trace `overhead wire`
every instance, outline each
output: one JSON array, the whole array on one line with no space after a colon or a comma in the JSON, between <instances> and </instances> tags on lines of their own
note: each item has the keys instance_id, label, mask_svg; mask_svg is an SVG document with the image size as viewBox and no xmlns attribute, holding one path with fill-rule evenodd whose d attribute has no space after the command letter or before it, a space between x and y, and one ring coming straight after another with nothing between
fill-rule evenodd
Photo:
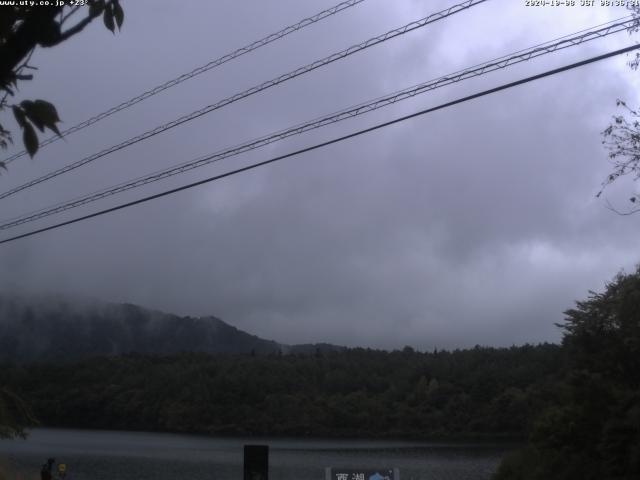
<instances>
[{"instance_id":1,"label":"overhead wire","mask_svg":"<svg viewBox=\"0 0 640 480\"><path fill-rule=\"evenodd\" d=\"M167 81L102 112L61 132L61 136L55 135L40 142L39 148L46 146L92 125L106 118L158 94L163 91L179 84L239 57L265 46L290 34L296 32L347 9L356 6L366 0L346 0L332 7L268 35L263 38L213 60L186 73ZM22 150L4 160L5 165L27 154L27 150Z\"/></svg>"},{"instance_id":2,"label":"overhead wire","mask_svg":"<svg viewBox=\"0 0 640 480\"><path fill-rule=\"evenodd\" d=\"M118 184L114 186L6 220L0 222L0 231L9 229L78 207L136 188L164 179L234 156L241 154L290 137L380 109L423 93L471 78L479 76L567 48L579 45L592 40L602 38L628 29L634 21L629 16L623 18L550 41L484 62L462 70L353 106L331 114L314 119L233 147L199 157L190 161Z\"/></svg>"},{"instance_id":3,"label":"overhead wire","mask_svg":"<svg viewBox=\"0 0 640 480\"><path fill-rule=\"evenodd\" d=\"M567 71L625 53L640 49L640 45L632 45L554 69L495 87L407 115L400 117L323 142L279 156L207 178L188 184L96 212L52 225L1 240L0 245L56 229L86 220L144 203L182 191L192 188L273 163L334 144L402 122L420 116L514 87Z\"/></svg>"},{"instance_id":4,"label":"overhead wire","mask_svg":"<svg viewBox=\"0 0 640 480\"><path fill-rule=\"evenodd\" d=\"M339 60L371 47L438 21L487 1L488 0L465 0L465 1L377 36L311 63L224 99L183 116L115 145L32 180L0 194L0 199L6 198L26 189L76 169L107 155L142 141L235 102Z\"/></svg>"}]
</instances>

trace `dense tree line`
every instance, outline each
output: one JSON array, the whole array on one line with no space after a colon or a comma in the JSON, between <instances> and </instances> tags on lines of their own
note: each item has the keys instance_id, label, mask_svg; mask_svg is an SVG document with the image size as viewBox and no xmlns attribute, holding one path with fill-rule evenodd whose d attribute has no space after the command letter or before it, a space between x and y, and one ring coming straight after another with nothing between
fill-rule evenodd
<instances>
[{"instance_id":1,"label":"dense tree line","mask_svg":"<svg viewBox=\"0 0 640 480\"><path fill-rule=\"evenodd\" d=\"M564 331L562 346L567 358L566 370L556 387L557 395L554 402L541 412L533 422L528 447L505 460L496 476L498 480L579 479L585 480L634 479L640 478L640 267L632 274L620 274L608 285L603 293L592 292L586 301L577 302L576 308L567 311L565 322L560 326Z\"/></svg>"},{"instance_id":2,"label":"dense tree line","mask_svg":"<svg viewBox=\"0 0 640 480\"><path fill-rule=\"evenodd\" d=\"M94 358L80 363L4 365L0 368L0 381L29 399L41 424L48 426L230 434L395 437L424 438L462 436L500 436L521 437L526 434L535 415L557 399L555 381L564 363L562 349L556 344L505 348L488 348L420 353L408 347L401 351L390 352L360 349L304 355L213 355L202 353L180 354L172 356L132 355Z\"/></svg>"}]
</instances>

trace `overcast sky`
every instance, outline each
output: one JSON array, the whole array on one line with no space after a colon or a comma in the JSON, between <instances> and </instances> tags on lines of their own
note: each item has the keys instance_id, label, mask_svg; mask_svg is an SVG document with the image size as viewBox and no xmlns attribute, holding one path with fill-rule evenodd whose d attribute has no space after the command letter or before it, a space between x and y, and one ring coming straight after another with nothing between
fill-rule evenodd
<instances>
[{"instance_id":1,"label":"overcast sky","mask_svg":"<svg viewBox=\"0 0 640 480\"><path fill-rule=\"evenodd\" d=\"M133 303L178 314L213 315L254 334L286 343L321 342L388 348L410 345L422 349L559 341L562 312L623 270L631 271L639 260L638 243L640 215L623 218L606 209L604 200L594 198L610 167L600 134L616 111L616 97L637 105L640 75L625 66L630 57L621 56L447 109L272 165L66 228L0 246L0 276L3 289L90 296L109 301ZM524 0L493 0L236 103L0 202L2 220L175 164L485 61L626 15L625 8L577 7L526 7ZM43 98L56 103L65 129L145 90L334 4L338 0L207 1L123 0L126 17L122 32L114 36L98 21L62 46L35 52L36 80L22 86L19 98ZM187 82L42 150L34 159L20 158L0 180L1 192L180 116L312 61L456 3L451 1L367 0L361 4ZM2 238L213 175L468 94L630 44L637 40L625 32L514 67L422 95L401 104L282 142L96 204L3 233ZM606 191L609 201L620 205L637 186L627 181Z\"/></svg>"}]
</instances>

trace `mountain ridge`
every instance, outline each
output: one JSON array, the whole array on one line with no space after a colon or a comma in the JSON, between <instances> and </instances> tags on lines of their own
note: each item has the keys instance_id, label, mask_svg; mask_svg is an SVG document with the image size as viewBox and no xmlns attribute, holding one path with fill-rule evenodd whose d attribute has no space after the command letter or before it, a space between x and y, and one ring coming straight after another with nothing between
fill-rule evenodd
<instances>
[{"instance_id":1,"label":"mountain ridge","mask_svg":"<svg viewBox=\"0 0 640 480\"><path fill-rule=\"evenodd\" d=\"M317 351L338 350L345 348L325 343L317 344L289 345L262 338L239 329L214 316L194 317L171 314L129 303L104 302L93 299L70 299L61 295L32 297L17 295L0 295L0 362L30 363L47 361L78 360L94 356L122 355L131 353L168 355L185 352L197 352L215 354L310 354Z\"/></svg>"}]
</instances>

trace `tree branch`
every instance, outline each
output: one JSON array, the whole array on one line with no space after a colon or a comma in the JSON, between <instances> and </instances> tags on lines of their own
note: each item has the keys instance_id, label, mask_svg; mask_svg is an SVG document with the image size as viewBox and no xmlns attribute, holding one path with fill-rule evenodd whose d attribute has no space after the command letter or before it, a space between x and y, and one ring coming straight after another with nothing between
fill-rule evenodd
<instances>
[{"instance_id":1,"label":"tree branch","mask_svg":"<svg viewBox=\"0 0 640 480\"><path fill-rule=\"evenodd\" d=\"M81 7L80 5L73 7L67 14L63 16L62 17L59 23L61 27L63 25L66 20L67 20L78 11ZM61 14L62 15L62 11Z\"/></svg>"},{"instance_id":2,"label":"tree branch","mask_svg":"<svg viewBox=\"0 0 640 480\"><path fill-rule=\"evenodd\" d=\"M99 15L89 15L74 26L64 32L60 34L58 41L54 44L52 46L57 44L63 41L80 32Z\"/></svg>"},{"instance_id":3,"label":"tree branch","mask_svg":"<svg viewBox=\"0 0 640 480\"><path fill-rule=\"evenodd\" d=\"M621 216L629 216L634 214L640 212L640 208L630 210L630 211L626 212L622 212L618 210L614 207L612 205L608 199L606 199L606 208Z\"/></svg>"}]
</instances>

